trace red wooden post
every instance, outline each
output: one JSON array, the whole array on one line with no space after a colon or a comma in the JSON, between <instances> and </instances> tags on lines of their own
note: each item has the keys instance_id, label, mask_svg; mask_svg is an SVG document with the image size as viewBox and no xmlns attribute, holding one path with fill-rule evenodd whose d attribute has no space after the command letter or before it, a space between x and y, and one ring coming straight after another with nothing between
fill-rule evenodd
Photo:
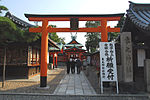
<instances>
[{"instance_id":1,"label":"red wooden post","mask_svg":"<svg viewBox=\"0 0 150 100\"><path fill-rule=\"evenodd\" d=\"M55 57L53 52L53 70L55 66Z\"/></svg>"},{"instance_id":2,"label":"red wooden post","mask_svg":"<svg viewBox=\"0 0 150 100\"><path fill-rule=\"evenodd\" d=\"M101 20L101 41L104 42L108 42L108 38L107 27L107 20L103 20L105 19Z\"/></svg>"},{"instance_id":3,"label":"red wooden post","mask_svg":"<svg viewBox=\"0 0 150 100\"><path fill-rule=\"evenodd\" d=\"M40 77L41 75L40 83L40 87L46 87L47 85L47 60L48 46L48 34L47 30L48 24L48 20L43 20L42 23L42 32L41 47L41 59L42 57L41 62L41 68Z\"/></svg>"},{"instance_id":4,"label":"red wooden post","mask_svg":"<svg viewBox=\"0 0 150 100\"><path fill-rule=\"evenodd\" d=\"M57 67L57 59L58 55L59 54L55 53L56 55L56 69Z\"/></svg>"},{"instance_id":5,"label":"red wooden post","mask_svg":"<svg viewBox=\"0 0 150 100\"><path fill-rule=\"evenodd\" d=\"M81 61L81 53L79 53L79 58Z\"/></svg>"}]
</instances>

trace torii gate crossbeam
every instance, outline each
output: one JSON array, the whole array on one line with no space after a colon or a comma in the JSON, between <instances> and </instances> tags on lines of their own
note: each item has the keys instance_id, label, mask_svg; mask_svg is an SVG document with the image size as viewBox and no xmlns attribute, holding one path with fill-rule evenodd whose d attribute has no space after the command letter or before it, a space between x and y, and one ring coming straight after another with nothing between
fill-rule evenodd
<instances>
[{"instance_id":1,"label":"torii gate crossbeam","mask_svg":"<svg viewBox=\"0 0 150 100\"><path fill-rule=\"evenodd\" d=\"M103 42L107 42L108 40L107 32L120 32L120 28L111 28L108 26L107 25L107 21L119 21L120 19L124 14L124 13L121 14L108 14L104 15L94 14L80 15L76 14L64 15L43 15L29 14L25 14L25 15L29 20L30 21L42 21L42 27L32 28L29 29L30 32L38 32L42 33L41 46L41 66L40 77L41 75L40 82L40 87L46 87L47 85L47 60L48 42L48 33L59 32L101 32L101 41ZM72 30L73 29L67 28L53 28L49 26L48 27L48 22L51 21L71 21L71 18L75 18L79 20L77 21L99 21L101 22L101 26L99 26L96 28L80 28Z\"/></svg>"}]
</instances>

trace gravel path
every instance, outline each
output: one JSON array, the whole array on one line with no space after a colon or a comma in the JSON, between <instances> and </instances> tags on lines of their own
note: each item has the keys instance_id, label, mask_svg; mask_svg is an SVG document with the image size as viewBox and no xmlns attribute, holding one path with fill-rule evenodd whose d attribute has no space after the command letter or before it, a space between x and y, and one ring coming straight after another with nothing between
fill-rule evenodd
<instances>
[{"instance_id":1,"label":"gravel path","mask_svg":"<svg viewBox=\"0 0 150 100\"><path fill-rule=\"evenodd\" d=\"M30 79L18 79L8 80L5 82L5 86L6 87L2 88L2 82L0 82L0 92L3 93L5 92L10 93L45 93L52 94L55 90L55 89L63 77L64 77L65 73L65 69L64 67L62 68L57 68L53 70L49 70L48 73L47 82L48 80L47 85L50 88L48 89L41 89L39 88L40 80L39 82L40 78L40 75L38 75Z\"/></svg>"}]
</instances>

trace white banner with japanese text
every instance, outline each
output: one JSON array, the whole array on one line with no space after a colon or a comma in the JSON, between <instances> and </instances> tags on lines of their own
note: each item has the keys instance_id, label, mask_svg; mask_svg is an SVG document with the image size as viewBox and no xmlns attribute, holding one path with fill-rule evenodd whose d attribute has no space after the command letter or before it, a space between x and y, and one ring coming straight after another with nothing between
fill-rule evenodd
<instances>
[{"instance_id":1,"label":"white banner with japanese text","mask_svg":"<svg viewBox=\"0 0 150 100\"><path fill-rule=\"evenodd\" d=\"M111 81L117 81L117 74L116 61L115 46L116 45L112 42L101 42L99 43L100 49L100 74L102 83L104 81L108 82Z\"/></svg>"}]
</instances>

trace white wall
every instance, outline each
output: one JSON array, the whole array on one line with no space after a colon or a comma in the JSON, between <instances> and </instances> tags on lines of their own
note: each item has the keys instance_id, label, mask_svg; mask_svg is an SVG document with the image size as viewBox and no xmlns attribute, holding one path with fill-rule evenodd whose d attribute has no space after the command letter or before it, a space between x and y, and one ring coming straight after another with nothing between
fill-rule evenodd
<instances>
[{"instance_id":1,"label":"white wall","mask_svg":"<svg viewBox=\"0 0 150 100\"><path fill-rule=\"evenodd\" d=\"M144 67L144 60L146 59L145 50L143 49L138 49L137 52L137 56L138 60L137 58L138 62L138 67Z\"/></svg>"}]
</instances>

